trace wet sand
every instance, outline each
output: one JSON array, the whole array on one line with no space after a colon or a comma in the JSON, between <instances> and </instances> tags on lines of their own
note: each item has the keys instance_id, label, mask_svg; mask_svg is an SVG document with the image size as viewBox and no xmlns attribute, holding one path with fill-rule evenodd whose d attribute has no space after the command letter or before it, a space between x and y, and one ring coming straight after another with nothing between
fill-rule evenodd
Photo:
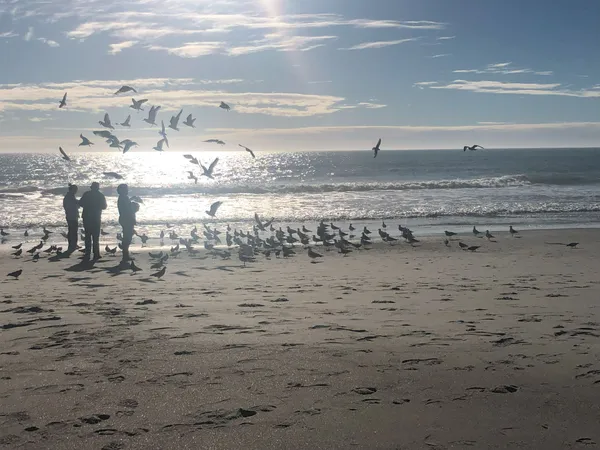
<instances>
[{"instance_id":1,"label":"wet sand","mask_svg":"<svg viewBox=\"0 0 600 450\"><path fill-rule=\"evenodd\" d=\"M289 259L261 259L244 267L235 257L229 261L199 255L170 258L164 279L150 279L148 251L133 246L141 273L113 272L119 258L106 257L91 269L83 270L75 257L50 263L44 255L36 264L29 256L16 260L8 255L9 243L0 248L0 447L14 449L349 449L404 449L597 448L600 443L600 282L598 271L600 230L525 231L518 240L500 232L495 243L465 235L464 243L482 245L475 253L459 250L457 238L446 248L442 238L426 238L415 248L403 243L354 252L347 257L326 251L320 263L312 263L304 251ZM21 267L24 271L19 280L5 279L5 274ZM546 243L580 241L578 250Z\"/></svg>"}]
</instances>

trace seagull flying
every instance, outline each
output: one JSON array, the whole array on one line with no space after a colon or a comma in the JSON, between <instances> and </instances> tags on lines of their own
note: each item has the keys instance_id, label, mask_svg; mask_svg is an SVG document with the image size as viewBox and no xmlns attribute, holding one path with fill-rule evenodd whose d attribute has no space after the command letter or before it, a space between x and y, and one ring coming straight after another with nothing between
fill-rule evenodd
<instances>
[{"instance_id":1,"label":"seagull flying","mask_svg":"<svg viewBox=\"0 0 600 450\"><path fill-rule=\"evenodd\" d=\"M273 217L270 221L263 223L260 219L260 218L256 212L254 216L258 229L262 231L266 231L267 228L274 222L274 218Z\"/></svg>"},{"instance_id":2,"label":"seagull flying","mask_svg":"<svg viewBox=\"0 0 600 450\"><path fill-rule=\"evenodd\" d=\"M215 143L221 145L225 145L225 142L221 140L217 139L209 139L209 140L202 141L204 142L211 143Z\"/></svg>"},{"instance_id":3,"label":"seagull flying","mask_svg":"<svg viewBox=\"0 0 600 450\"><path fill-rule=\"evenodd\" d=\"M376 146L372 148L372 150L374 154L374 158L376 158L380 150L381 140L382 142L381 138L380 138L377 143Z\"/></svg>"},{"instance_id":4,"label":"seagull flying","mask_svg":"<svg viewBox=\"0 0 600 450\"><path fill-rule=\"evenodd\" d=\"M159 279L164 276L164 275L166 271L166 267L165 265L162 269L155 273L151 274L152 277L155 277Z\"/></svg>"},{"instance_id":5,"label":"seagull flying","mask_svg":"<svg viewBox=\"0 0 600 450\"><path fill-rule=\"evenodd\" d=\"M165 141L165 139L160 139L162 140L158 141L155 147L153 147L153 149L160 152L164 151L163 149L163 145Z\"/></svg>"},{"instance_id":6,"label":"seagull flying","mask_svg":"<svg viewBox=\"0 0 600 450\"><path fill-rule=\"evenodd\" d=\"M188 154L185 154L184 157L185 158L189 160L192 164L200 165L199 161L192 155Z\"/></svg>"},{"instance_id":7,"label":"seagull flying","mask_svg":"<svg viewBox=\"0 0 600 450\"><path fill-rule=\"evenodd\" d=\"M195 128L194 122L195 124L196 119L192 117L192 114L189 114L183 124L190 127Z\"/></svg>"},{"instance_id":8,"label":"seagull flying","mask_svg":"<svg viewBox=\"0 0 600 450\"><path fill-rule=\"evenodd\" d=\"M229 105L224 102L221 101L220 105L218 106L222 109L229 111L231 109Z\"/></svg>"},{"instance_id":9,"label":"seagull flying","mask_svg":"<svg viewBox=\"0 0 600 450\"><path fill-rule=\"evenodd\" d=\"M193 180L194 180L195 184L197 184L198 180L198 178L196 177L192 171L188 171L188 179Z\"/></svg>"},{"instance_id":10,"label":"seagull flying","mask_svg":"<svg viewBox=\"0 0 600 450\"><path fill-rule=\"evenodd\" d=\"M177 115L171 117L169 127L170 128L176 131L179 131L178 124L179 120L183 111L182 108Z\"/></svg>"},{"instance_id":11,"label":"seagull flying","mask_svg":"<svg viewBox=\"0 0 600 450\"><path fill-rule=\"evenodd\" d=\"M210 209L210 210L205 211L208 215L214 218L218 209L222 204L224 202L220 201L218 201L211 204Z\"/></svg>"},{"instance_id":12,"label":"seagull flying","mask_svg":"<svg viewBox=\"0 0 600 450\"><path fill-rule=\"evenodd\" d=\"M67 154L66 154L62 148L63 147L59 147L59 152L61 153L62 157L63 160L67 161L71 161L71 160Z\"/></svg>"},{"instance_id":13,"label":"seagull flying","mask_svg":"<svg viewBox=\"0 0 600 450\"><path fill-rule=\"evenodd\" d=\"M90 139L85 137L81 134L80 135L81 140L82 138L82 142L78 145L81 146L90 146L95 144L88 140Z\"/></svg>"},{"instance_id":14,"label":"seagull flying","mask_svg":"<svg viewBox=\"0 0 600 450\"><path fill-rule=\"evenodd\" d=\"M124 145L123 150L123 154L127 153L133 146L138 146L137 142L129 140L130 139L126 139L122 141L121 140L120 144Z\"/></svg>"},{"instance_id":15,"label":"seagull flying","mask_svg":"<svg viewBox=\"0 0 600 450\"><path fill-rule=\"evenodd\" d=\"M104 127L111 129L115 129L114 128L111 123L110 117L109 117L108 113L105 113L103 121L99 121L99 124L103 126Z\"/></svg>"},{"instance_id":16,"label":"seagull flying","mask_svg":"<svg viewBox=\"0 0 600 450\"><path fill-rule=\"evenodd\" d=\"M240 144L237 144L241 147L245 149L245 151L246 151L253 157L251 158L255 158L255 154L254 153L251 149Z\"/></svg>"},{"instance_id":17,"label":"seagull flying","mask_svg":"<svg viewBox=\"0 0 600 450\"><path fill-rule=\"evenodd\" d=\"M476 144L477 145L469 146L465 146L463 147L463 151L469 150L472 151L476 151L477 149L478 148L483 149L485 148L481 146Z\"/></svg>"},{"instance_id":18,"label":"seagull flying","mask_svg":"<svg viewBox=\"0 0 600 450\"><path fill-rule=\"evenodd\" d=\"M132 91L136 93L138 92L132 87L125 85L123 85L119 90L114 93L114 95L118 95L119 94L128 92Z\"/></svg>"},{"instance_id":19,"label":"seagull flying","mask_svg":"<svg viewBox=\"0 0 600 450\"><path fill-rule=\"evenodd\" d=\"M131 115L128 115L125 121L119 124L122 126L125 127L130 127L130 123Z\"/></svg>"},{"instance_id":20,"label":"seagull flying","mask_svg":"<svg viewBox=\"0 0 600 450\"><path fill-rule=\"evenodd\" d=\"M161 129L159 132L159 136L160 134L163 138L168 148L169 148L169 145L165 128L164 121L161 120Z\"/></svg>"},{"instance_id":21,"label":"seagull flying","mask_svg":"<svg viewBox=\"0 0 600 450\"><path fill-rule=\"evenodd\" d=\"M130 105L130 109L131 108L138 111L143 111L142 107L141 107L144 103L148 101L148 99L144 99L138 100L136 101L133 97L132 100L132 105Z\"/></svg>"},{"instance_id":22,"label":"seagull flying","mask_svg":"<svg viewBox=\"0 0 600 450\"><path fill-rule=\"evenodd\" d=\"M62 99L59 104L59 108L62 108L67 105L67 101L66 103L67 97L67 93L65 93Z\"/></svg>"},{"instance_id":23,"label":"seagull flying","mask_svg":"<svg viewBox=\"0 0 600 450\"><path fill-rule=\"evenodd\" d=\"M149 112L148 118L144 119L144 121L151 125L156 125L156 116L158 112L158 110L162 107L158 106L152 106Z\"/></svg>"},{"instance_id":24,"label":"seagull flying","mask_svg":"<svg viewBox=\"0 0 600 450\"><path fill-rule=\"evenodd\" d=\"M219 158L214 158L216 159L212 162L208 168L201 164L200 165L203 170L203 176L207 176L208 178L213 179L213 171L219 160Z\"/></svg>"}]
</instances>

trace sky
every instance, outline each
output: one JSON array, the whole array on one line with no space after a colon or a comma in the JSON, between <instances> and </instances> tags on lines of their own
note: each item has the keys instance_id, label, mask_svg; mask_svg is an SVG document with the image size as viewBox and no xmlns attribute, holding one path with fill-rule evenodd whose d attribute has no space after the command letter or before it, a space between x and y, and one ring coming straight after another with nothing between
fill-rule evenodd
<instances>
[{"instance_id":1,"label":"sky","mask_svg":"<svg viewBox=\"0 0 600 450\"><path fill-rule=\"evenodd\" d=\"M382 149L455 149L476 143L491 148L562 147L600 147L600 30L600 2L593 0L368 0L0 0L0 152L56 151L59 145L67 151L116 151L91 132L103 128L99 123L108 112L119 140L131 139L140 144L135 151L151 151L160 138L157 128L144 123L150 105L161 106L157 119L167 122L183 108L179 131L168 130L170 151L216 150L215 145L202 141L215 138L227 142L221 150L239 150L238 143L260 151L368 150L382 137ZM130 108L131 98L148 100L141 113ZM133 86L138 93L113 94L123 85ZM96 144L92 147L79 147L81 133ZM194 129L181 124L189 113L196 119ZM131 114L131 129L118 126ZM230 111L218 108L221 100L232 106ZM66 91L67 107L57 108Z\"/></svg>"}]
</instances>

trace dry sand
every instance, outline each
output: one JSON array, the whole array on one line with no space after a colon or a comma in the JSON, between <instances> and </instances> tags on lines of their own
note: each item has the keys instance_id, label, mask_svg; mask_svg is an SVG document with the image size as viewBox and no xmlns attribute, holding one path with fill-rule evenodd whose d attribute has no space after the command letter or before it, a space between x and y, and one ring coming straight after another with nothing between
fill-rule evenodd
<instances>
[{"instance_id":1,"label":"dry sand","mask_svg":"<svg viewBox=\"0 0 600 450\"><path fill-rule=\"evenodd\" d=\"M600 230L526 231L519 240L500 233L497 244L467 236L464 241L483 245L476 253L460 251L455 240L447 249L440 238L425 239L418 248L402 244L355 252L347 257L327 251L321 263L312 264L304 251L291 259L262 259L243 269L238 260L224 261L184 255L169 261L165 278L151 281L147 251L136 248L141 273L115 275L106 270L117 265L116 258L106 258L91 270L79 271L74 257L56 262L11 259L5 245L0 260L0 447L14 449L403 449L558 449L597 448L600 444ZM22 266L25 272L17 282L3 275ZM544 243L580 241L580 250Z\"/></svg>"}]
</instances>

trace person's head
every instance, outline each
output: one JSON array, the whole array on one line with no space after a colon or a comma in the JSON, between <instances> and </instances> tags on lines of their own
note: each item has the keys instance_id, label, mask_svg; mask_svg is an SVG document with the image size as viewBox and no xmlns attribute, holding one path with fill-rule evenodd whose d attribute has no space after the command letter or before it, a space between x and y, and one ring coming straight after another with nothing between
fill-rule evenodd
<instances>
[{"instance_id":1,"label":"person's head","mask_svg":"<svg viewBox=\"0 0 600 450\"><path fill-rule=\"evenodd\" d=\"M100 187L98 182L93 182L91 185L90 189L93 191L99 191L99 189Z\"/></svg>"},{"instance_id":2,"label":"person's head","mask_svg":"<svg viewBox=\"0 0 600 450\"><path fill-rule=\"evenodd\" d=\"M120 195L128 195L128 185L126 184L120 184L117 188L117 193Z\"/></svg>"},{"instance_id":3,"label":"person's head","mask_svg":"<svg viewBox=\"0 0 600 450\"><path fill-rule=\"evenodd\" d=\"M69 184L68 191L68 192L72 194L76 194L77 190L78 190L78 186L73 184Z\"/></svg>"}]
</instances>

